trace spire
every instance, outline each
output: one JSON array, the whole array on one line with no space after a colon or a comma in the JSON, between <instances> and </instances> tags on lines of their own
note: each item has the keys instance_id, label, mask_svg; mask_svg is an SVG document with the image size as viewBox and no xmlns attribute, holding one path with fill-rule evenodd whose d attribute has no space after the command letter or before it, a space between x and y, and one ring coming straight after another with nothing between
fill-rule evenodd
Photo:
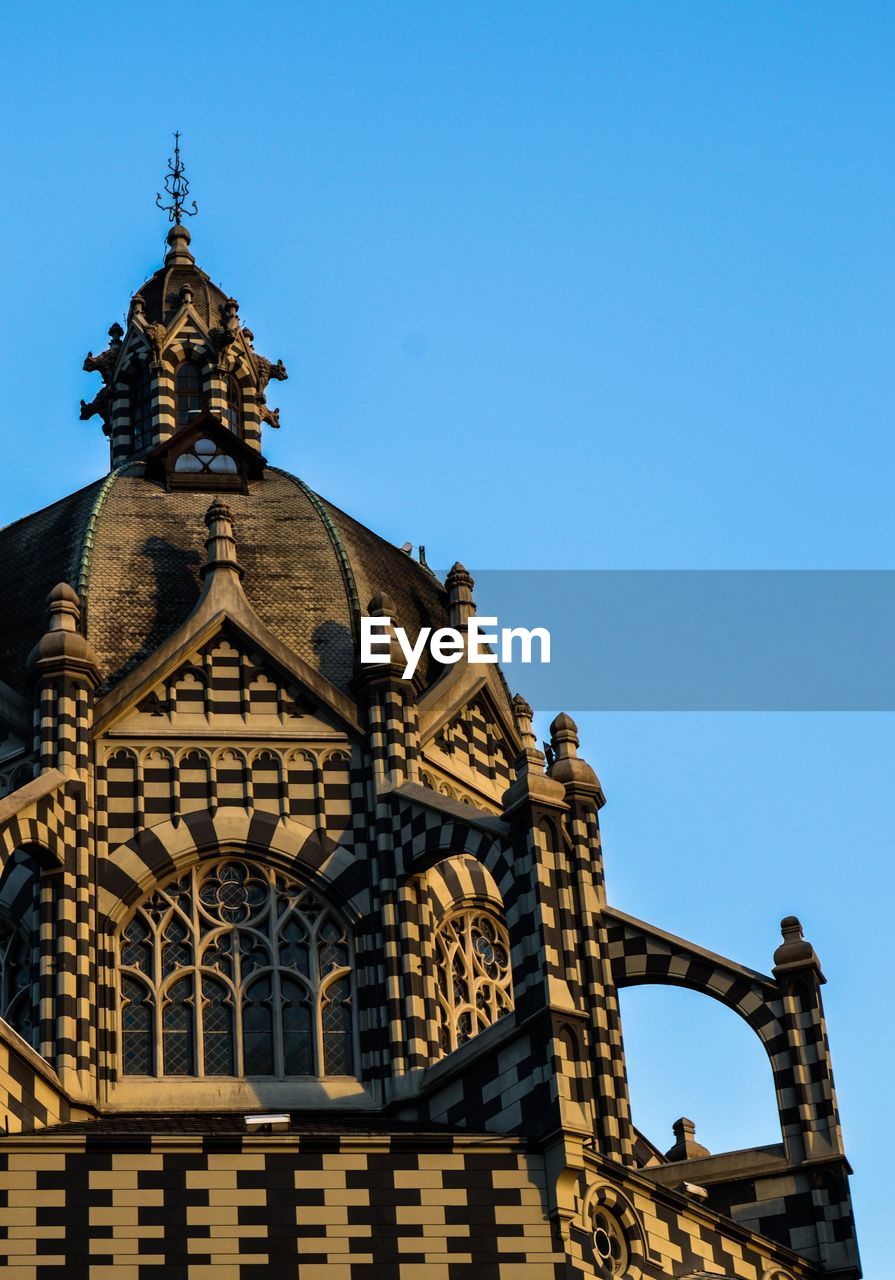
<instances>
[{"instance_id":1,"label":"spire","mask_svg":"<svg viewBox=\"0 0 895 1280\"><path fill-rule=\"evenodd\" d=\"M235 539L233 533L233 516L229 507L219 499L215 499L206 513L205 520L209 533L205 543L207 551L206 563L200 568L200 574L206 581L206 591L210 587L212 580L225 573L235 575L237 580L242 579L243 571L237 560Z\"/></svg>"},{"instance_id":2,"label":"spire","mask_svg":"<svg viewBox=\"0 0 895 1280\"><path fill-rule=\"evenodd\" d=\"M169 170L164 179L165 192L171 200L171 204L163 204L161 192L156 194L156 206L166 212L172 225L167 236L167 242L170 247L165 259L166 266L186 266L194 264L194 258L189 248L191 238L189 232L182 222L184 216L194 216L199 211L195 199L191 202L192 208L187 207L189 184L181 158L179 145L180 131L174 131L175 142L174 157L168 159Z\"/></svg>"},{"instance_id":3,"label":"spire","mask_svg":"<svg viewBox=\"0 0 895 1280\"><path fill-rule=\"evenodd\" d=\"M85 679L91 686L98 683L98 667L96 655L81 630L81 613L79 596L69 584L61 581L50 593L47 600L49 616L47 630L35 646L28 659L28 670L34 677L39 677L65 671Z\"/></svg>"},{"instance_id":4,"label":"spire","mask_svg":"<svg viewBox=\"0 0 895 1280\"><path fill-rule=\"evenodd\" d=\"M474 581L466 568L460 562L456 562L450 570L445 583L448 593L448 610L450 626L461 630L466 627L470 616L476 612L472 594Z\"/></svg>"},{"instance_id":5,"label":"spire","mask_svg":"<svg viewBox=\"0 0 895 1280\"><path fill-rule=\"evenodd\" d=\"M519 693L512 698L512 706L517 729L521 738L524 751L536 748L536 740L532 726L533 712L531 707Z\"/></svg>"},{"instance_id":6,"label":"spire","mask_svg":"<svg viewBox=\"0 0 895 1280\"><path fill-rule=\"evenodd\" d=\"M164 179L165 191L173 203L164 206L160 192L156 194L156 206L168 213L169 220L176 225L181 225L183 215L195 216L198 211L196 201L192 200L192 209L185 207L189 191L189 185L180 156L179 140L181 135L179 131L175 131L174 136L175 140L174 159L168 158L169 170Z\"/></svg>"},{"instance_id":7,"label":"spire","mask_svg":"<svg viewBox=\"0 0 895 1280\"><path fill-rule=\"evenodd\" d=\"M560 713L551 724L549 776L568 787L576 787L592 793L598 808L605 804L605 797L597 775L590 765L578 755L579 741L577 724L568 714Z\"/></svg>"}]
</instances>

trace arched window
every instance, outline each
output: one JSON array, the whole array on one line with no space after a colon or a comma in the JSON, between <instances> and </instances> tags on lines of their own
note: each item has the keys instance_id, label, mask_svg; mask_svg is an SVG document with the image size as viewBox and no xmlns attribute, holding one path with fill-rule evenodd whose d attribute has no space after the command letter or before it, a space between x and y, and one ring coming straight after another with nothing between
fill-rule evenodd
<instances>
[{"instance_id":1,"label":"arched window","mask_svg":"<svg viewBox=\"0 0 895 1280\"><path fill-rule=\"evenodd\" d=\"M226 397L225 422L231 431L241 436L243 427L242 404L242 394L241 387L235 375L229 372L226 376Z\"/></svg>"},{"instance_id":2,"label":"arched window","mask_svg":"<svg viewBox=\"0 0 895 1280\"><path fill-rule=\"evenodd\" d=\"M145 899L122 931L120 941L122 1061L124 1073L161 1076L256 1076L351 1075L354 1069L351 941L345 923L312 891L284 873L233 857L198 866Z\"/></svg>"},{"instance_id":3,"label":"arched window","mask_svg":"<svg viewBox=\"0 0 895 1280\"><path fill-rule=\"evenodd\" d=\"M19 849L8 859L0 881L0 1016L29 1043L36 1044L38 1021L36 1016L38 989L38 930L40 886L40 869L36 859L30 851Z\"/></svg>"},{"instance_id":4,"label":"arched window","mask_svg":"<svg viewBox=\"0 0 895 1280\"><path fill-rule=\"evenodd\" d=\"M137 371L131 383L131 399L130 406L133 448L134 452L140 452L151 443L153 438L152 406L152 380L151 371L147 368Z\"/></svg>"},{"instance_id":5,"label":"arched window","mask_svg":"<svg viewBox=\"0 0 895 1280\"><path fill-rule=\"evenodd\" d=\"M439 1046L443 1056L451 1052L510 1012L513 1007L509 939L505 925L491 912L473 906L449 915L438 927L435 938L435 967Z\"/></svg>"},{"instance_id":6,"label":"arched window","mask_svg":"<svg viewBox=\"0 0 895 1280\"><path fill-rule=\"evenodd\" d=\"M200 414L202 407L202 383L200 370L196 364L186 359L177 368L174 376L175 382L176 415L178 427L183 427Z\"/></svg>"},{"instance_id":7,"label":"arched window","mask_svg":"<svg viewBox=\"0 0 895 1280\"><path fill-rule=\"evenodd\" d=\"M32 911L28 911L28 919L20 921L11 919L3 915L0 919L0 1016L28 1042L32 1043L34 1028L34 1005L32 987L32 963L31 938L33 927Z\"/></svg>"}]
</instances>

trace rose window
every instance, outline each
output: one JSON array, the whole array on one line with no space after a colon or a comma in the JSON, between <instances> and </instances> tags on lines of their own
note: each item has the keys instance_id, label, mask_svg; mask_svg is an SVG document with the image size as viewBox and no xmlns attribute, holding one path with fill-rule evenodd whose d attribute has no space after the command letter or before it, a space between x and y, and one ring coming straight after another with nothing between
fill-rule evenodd
<instances>
[{"instance_id":1,"label":"rose window","mask_svg":"<svg viewBox=\"0 0 895 1280\"><path fill-rule=\"evenodd\" d=\"M625 1236L619 1223L603 1206L595 1206L591 1213L593 1242L596 1261L606 1276L621 1276L628 1260L628 1250Z\"/></svg>"}]
</instances>

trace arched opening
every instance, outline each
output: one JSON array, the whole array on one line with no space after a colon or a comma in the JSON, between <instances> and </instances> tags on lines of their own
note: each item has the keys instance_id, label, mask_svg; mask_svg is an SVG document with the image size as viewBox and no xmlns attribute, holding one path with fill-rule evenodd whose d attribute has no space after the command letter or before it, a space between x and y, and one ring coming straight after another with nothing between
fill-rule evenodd
<instances>
[{"instance_id":1,"label":"arched opening","mask_svg":"<svg viewBox=\"0 0 895 1280\"><path fill-rule=\"evenodd\" d=\"M278 869L231 856L200 864L147 894L120 931L121 1009L121 1061L123 1074L146 1076L255 1076L279 1078L353 1074L355 1058L353 1022L353 944L347 924L312 888Z\"/></svg>"},{"instance_id":2,"label":"arched opening","mask_svg":"<svg viewBox=\"0 0 895 1280\"><path fill-rule=\"evenodd\" d=\"M675 985L640 985L619 990L626 1063L634 1126L663 1153L674 1147L673 1123L682 1116L692 1119L696 1124L695 1141L714 1153L779 1142L781 1134L771 1065L761 1040L741 1017L711 997Z\"/></svg>"},{"instance_id":3,"label":"arched opening","mask_svg":"<svg viewBox=\"0 0 895 1280\"><path fill-rule=\"evenodd\" d=\"M153 433L152 375L148 367L136 369L131 381L130 410L133 452L141 452L152 443Z\"/></svg>"},{"instance_id":4,"label":"arched opening","mask_svg":"<svg viewBox=\"0 0 895 1280\"><path fill-rule=\"evenodd\" d=\"M183 427L202 412L202 381L200 369L193 361L185 360L177 368L174 376L175 388L176 418L178 427Z\"/></svg>"},{"instance_id":5,"label":"arched opening","mask_svg":"<svg viewBox=\"0 0 895 1280\"><path fill-rule=\"evenodd\" d=\"M243 433L243 406L241 385L233 373L227 373L226 378L226 392L225 423L232 432L241 437Z\"/></svg>"},{"instance_id":6,"label":"arched opening","mask_svg":"<svg viewBox=\"0 0 895 1280\"><path fill-rule=\"evenodd\" d=\"M37 1011L39 996L39 905L41 874L38 860L31 851L19 849L9 858L0 880L0 1016L29 1043L36 1046L38 1028Z\"/></svg>"}]
</instances>

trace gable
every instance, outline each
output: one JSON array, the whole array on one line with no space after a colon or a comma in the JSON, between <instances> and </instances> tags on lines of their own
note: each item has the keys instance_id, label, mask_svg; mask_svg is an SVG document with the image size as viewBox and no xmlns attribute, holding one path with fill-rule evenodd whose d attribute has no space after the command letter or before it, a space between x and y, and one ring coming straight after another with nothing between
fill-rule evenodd
<instances>
[{"instance_id":1,"label":"gable","mask_svg":"<svg viewBox=\"0 0 895 1280\"><path fill-rule=\"evenodd\" d=\"M141 695L135 705L115 724L115 733L157 733L169 729L173 735L182 732L289 734L332 736L337 728L334 720L306 690L280 672L265 654L226 624L187 654L174 669Z\"/></svg>"},{"instance_id":2,"label":"gable","mask_svg":"<svg viewBox=\"0 0 895 1280\"><path fill-rule=\"evenodd\" d=\"M513 781L513 763L516 753L516 745L509 740L486 690L482 690L449 719L434 735L423 749L423 757L443 773L493 795L500 795Z\"/></svg>"}]
</instances>

